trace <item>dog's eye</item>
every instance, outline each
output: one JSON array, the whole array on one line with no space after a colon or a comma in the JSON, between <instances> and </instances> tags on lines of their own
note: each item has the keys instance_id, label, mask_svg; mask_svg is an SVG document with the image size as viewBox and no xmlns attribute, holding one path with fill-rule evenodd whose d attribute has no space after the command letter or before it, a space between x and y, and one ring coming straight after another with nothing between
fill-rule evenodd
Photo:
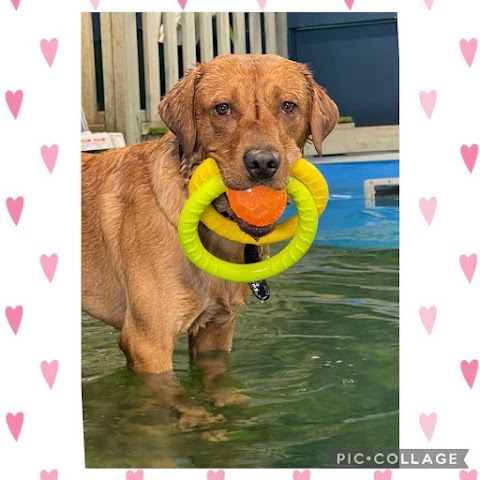
<instances>
[{"instance_id":1,"label":"dog's eye","mask_svg":"<svg viewBox=\"0 0 480 480\"><path fill-rule=\"evenodd\" d=\"M230 105L227 103L222 103L220 104L219 104L214 107L217 114L222 115L227 115L231 113Z\"/></svg>"},{"instance_id":2,"label":"dog's eye","mask_svg":"<svg viewBox=\"0 0 480 480\"><path fill-rule=\"evenodd\" d=\"M291 102L284 102L282 108L285 113L292 113L296 110L297 106L295 103Z\"/></svg>"}]
</instances>

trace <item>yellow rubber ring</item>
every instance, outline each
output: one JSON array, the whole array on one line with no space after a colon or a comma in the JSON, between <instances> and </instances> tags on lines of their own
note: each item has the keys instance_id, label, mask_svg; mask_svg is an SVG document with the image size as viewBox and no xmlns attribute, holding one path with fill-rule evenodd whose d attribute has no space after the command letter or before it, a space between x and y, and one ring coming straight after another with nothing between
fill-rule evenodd
<instances>
[{"instance_id":1,"label":"yellow rubber ring","mask_svg":"<svg viewBox=\"0 0 480 480\"><path fill-rule=\"evenodd\" d=\"M261 238L257 241L240 229L237 223L222 216L212 205L208 205L201 217L201 222L211 230L223 237L233 241L246 244L263 245L275 243L285 240L293 236L298 226L298 216L296 215L277 224L271 233ZM317 208L318 216L322 215L328 201L328 186L323 176L316 168L316 167L306 160L302 158L295 162L291 169L291 176L301 181L308 189L314 198ZM189 194L191 195L209 179L220 172L216 163L212 158L208 158L201 163L194 173L189 183Z\"/></svg>"},{"instance_id":2,"label":"yellow rubber ring","mask_svg":"<svg viewBox=\"0 0 480 480\"><path fill-rule=\"evenodd\" d=\"M318 207L311 193L303 183L295 178L291 177L286 189L288 194L295 203L299 215L298 225L293 238L284 249L269 259L257 263L247 264L236 264L219 259L206 250L199 237L198 226L203 212L212 201L227 190L218 172L207 181L190 196L185 205L179 218L178 231L180 244L187 257L200 269L216 277L233 282L247 283L269 278L280 273L295 264L308 250L315 239L318 222ZM249 239L246 243L252 243Z\"/></svg>"}]
</instances>

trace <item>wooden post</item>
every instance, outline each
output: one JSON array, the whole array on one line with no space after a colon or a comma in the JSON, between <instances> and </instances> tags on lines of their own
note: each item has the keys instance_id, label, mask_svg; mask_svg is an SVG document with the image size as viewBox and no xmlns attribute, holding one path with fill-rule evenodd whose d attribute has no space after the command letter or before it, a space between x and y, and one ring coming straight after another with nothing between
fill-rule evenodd
<instances>
[{"instance_id":1,"label":"wooden post","mask_svg":"<svg viewBox=\"0 0 480 480\"><path fill-rule=\"evenodd\" d=\"M160 123L160 119L158 113L158 107L160 100L161 93L159 59L159 39L160 13L154 12L142 13L143 25L143 42L144 52L145 74L146 110L146 120L147 124Z\"/></svg>"},{"instance_id":2,"label":"wooden post","mask_svg":"<svg viewBox=\"0 0 480 480\"><path fill-rule=\"evenodd\" d=\"M230 33L230 29L229 12L217 12L216 15L217 37L217 47L218 55L227 54L231 53Z\"/></svg>"},{"instance_id":3,"label":"wooden post","mask_svg":"<svg viewBox=\"0 0 480 480\"><path fill-rule=\"evenodd\" d=\"M179 79L177 32L176 13L172 12L163 12L164 38L165 71L165 84L167 93Z\"/></svg>"},{"instance_id":4,"label":"wooden post","mask_svg":"<svg viewBox=\"0 0 480 480\"><path fill-rule=\"evenodd\" d=\"M276 14L276 32L277 50L277 54L287 58L289 57L288 46L288 34L287 13L281 12Z\"/></svg>"},{"instance_id":5,"label":"wooden post","mask_svg":"<svg viewBox=\"0 0 480 480\"><path fill-rule=\"evenodd\" d=\"M276 27L276 21L274 12L265 12L264 15L265 35L266 45L265 50L267 54L273 54L277 53Z\"/></svg>"},{"instance_id":6,"label":"wooden post","mask_svg":"<svg viewBox=\"0 0 480 480\"><path fill-rule=\"evenodd\" d=\"M81 87L82 93L82 105L87 121L91 126L97 122L97 99L96 92L95 69L92 22L91 13L82 13L81 16L82 31L81 35L82 47L82 83Z\"/></svg>"},{"instance_id":7,"label":"wooden post","mask_svg":"<svg viewBox=\"0 0 480 480\"><path fill-rule=\"evenodd\" d=\"M138 67L137 36L136 18L135 13L112 13L112 36L114 67L113 73L115 88L115 107L117 119L117 130L123 133L127 144L138 143L141 139L140 96Z\"/></svg>"},{"instance_id":8,"label":"wooden post","mask_svg":"<svg viewBox=\"0 0 480 480\"><path fill-rule=\"evenodd\" d=\"M234 47L234 54L246 54L246 34L245 13L241 12L234 12L233 15Z\"/></svg>"},{"instance_id":9,"label":"wooden post","mask_svg":"<svg viewBox=\"0 0 480 480\"><path fill-rule=\"evenodd\" d=\"M199 28L201 61L204 62L211 60L213 57L213 43L212 20L212 14L208 12L205 12L200 14Z\"/></svg>"},{"instance_id":10,"label":"wooden post","mask_svg":"<svg viewBox=\"0 0 480 480\"><path fill-rule=\"evenodd\" d=\"M112 24L111 19L111 13L100 13L102 48L102 60L103 72L104 94L105 124L105 131L113 132L117 131L115 101L114 69L113 60Z\"/></svg>"},{"instance_id":11,"label":"wooden post","mask_svg":"<svg viewBox=\"0 0 480 480\"><path fill-rule=\"evenodd\" d=\"M195 13L191 12L184 12L182 15L182 46L183 68L183 75L197 63L196 54L196 41L195 18Z\"/></svg>"},{"instance_id":12,"label":"wooden post","mask_svg":"<svg viewBox=\"0 0 480 480\"><path fill-rule=\"evenodd\" d=\"M250 49L250 53L261 54L262 52L262 45L261 28L260 13L256 12L255 13L249 12L249 27Z\"/></svg>"}]
</instances>

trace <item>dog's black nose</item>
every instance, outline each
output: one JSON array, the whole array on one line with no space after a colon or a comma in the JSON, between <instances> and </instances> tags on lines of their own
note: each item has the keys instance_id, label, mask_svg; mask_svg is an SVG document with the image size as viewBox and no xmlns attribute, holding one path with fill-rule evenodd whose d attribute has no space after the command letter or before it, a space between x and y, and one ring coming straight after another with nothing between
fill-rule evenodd
<instances>
[{"instance_id":1,"label":"dog's black nose","mask_svg":"<svg viewBox=\"0 0 480 480\"><path fill-rule=\"evenodd\" d=\"M280 164L280 155L275 149L251 149L245 153L243 161L247 170L253 179L268 179L274 176Z\"/></svg>"}]
</instances>

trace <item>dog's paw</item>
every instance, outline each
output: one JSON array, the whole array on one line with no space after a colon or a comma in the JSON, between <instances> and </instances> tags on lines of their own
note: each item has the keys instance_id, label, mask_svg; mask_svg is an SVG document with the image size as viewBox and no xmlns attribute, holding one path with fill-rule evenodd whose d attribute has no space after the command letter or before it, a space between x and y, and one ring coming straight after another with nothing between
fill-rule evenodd
<instances>
[{"instance_id":1,"label":"dog's paw","mask_svg":"<svg viewBox=\"0 0 480 480\"><path fill-rule=\"evenodd\" d=\"M222 442L227 441L229 440L227 436L227 430L212 430L214 431L208 430L210 431L206 431L201 434L202 439L209 442Z\"/></svg>"},{"instance_id":2,"label":"dog's paw","mask_svg":"<svg viewBox=\"0 0 480 480\"><path fill-rule=\"evenodd\" d=\"M177 423L177 426L180 430L185 431L210 427L225 420L224 416L220 414L214 415L201 407L194 406L184 408L180 413L180 417Z\"/></svg>"},{"instance_id":3,"label":"dog's paw","mask_svg":"<svg viewBox=\"0 0 480 480\"><path fill-rule=\"evenodd\" d=\"M239 389L235 388L221 388L210 393L209 397L216 407L223 407L236 405L240 405L248 403L252 398L244 394Z\"/></svg>"}]
</instances>

